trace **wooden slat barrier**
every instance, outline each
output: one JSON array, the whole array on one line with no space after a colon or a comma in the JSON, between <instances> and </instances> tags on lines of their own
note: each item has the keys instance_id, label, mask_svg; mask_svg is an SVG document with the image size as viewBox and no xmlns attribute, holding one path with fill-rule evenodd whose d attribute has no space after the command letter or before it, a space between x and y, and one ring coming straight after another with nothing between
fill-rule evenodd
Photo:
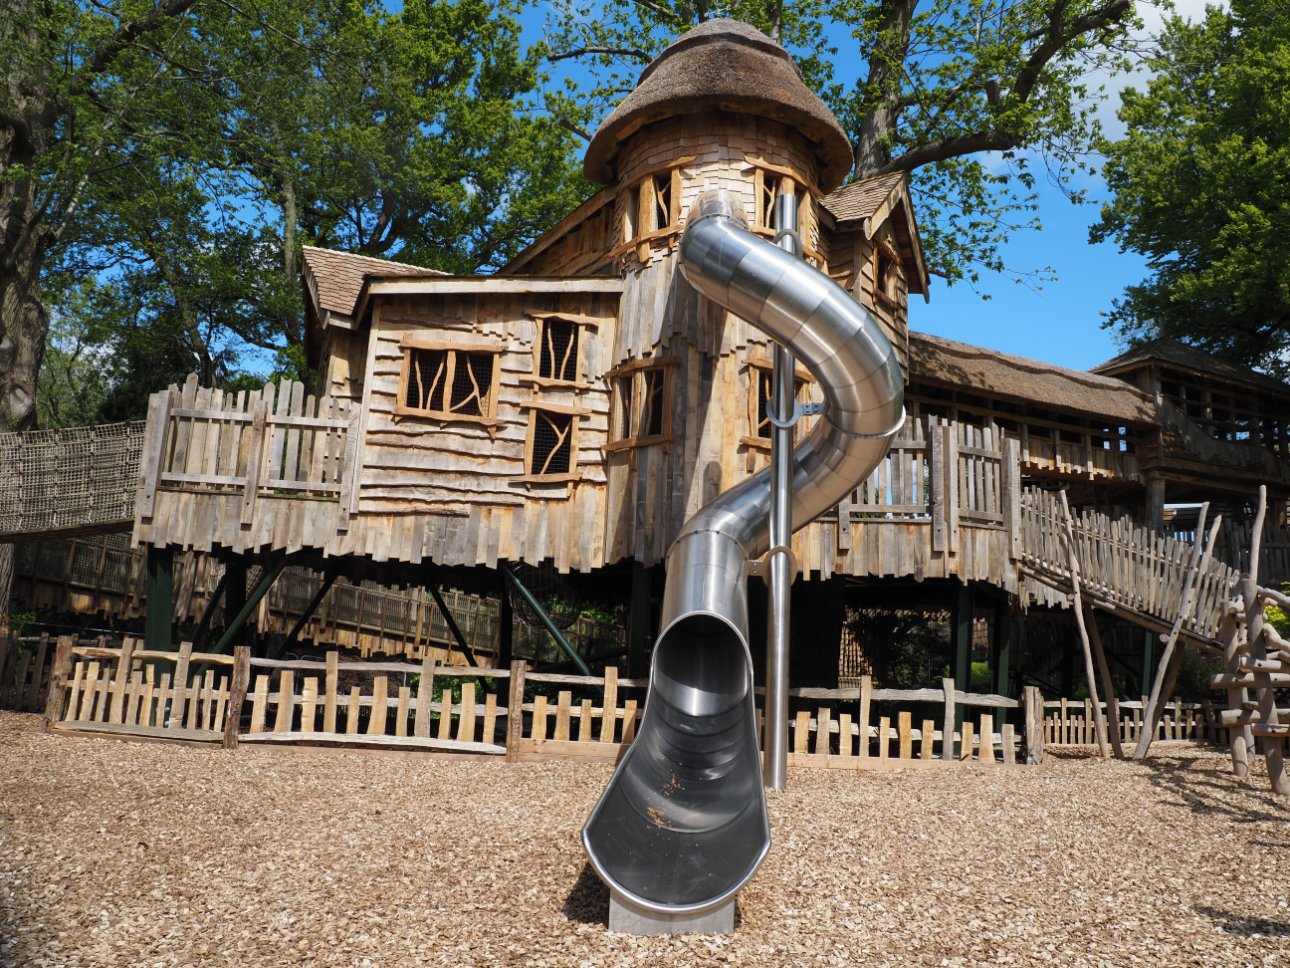
<instances>
[{"instance_id":1,"label":"wooden slat barrier","mask_svg":"<svg viewBox=\"0 0 1290 968\"><path fill-rule=\"evenodd\" d=\"M1122 611L1127 617L1144 616L1168 627L1181 610L1192 544L1162 535L1124 519L1114 520L1098 512L1083 510L1073 515L1074 540L1083 595L1101 607ZM1022 563L1033 578L1068 592L1070 587L1069 555L1061 537L1065 529L1059 495L1028 487L1020 500ZM1200 561L1195 583L1194 604L1182 628L1192 636L1215 646L1223 608L1235 593L1238 572L1214 557Z\"/></svg>"},{"instance_id":2,"label":"wooden slat barrier","mask_svg":"<svg viewBox=\"0 0 1290 968\"><path fill-rule=\"evenodd\" d=\"M790 721L790 744L789 765L838 769L881 769L895 767L931 767L971 761L984 765L1025 762L1023 739L1037 737L1038 723L1030 723L1024 703L1001 696L968 693L955 689L953 679L944 679L941 689L898 690L873 687L870 677L862 675L858 689L790 689L790 700L819 702L816 712L801 708ZM1024 732L1019 736L1015 726L1004 721L1008 710L1020 709ZM956 710L964 706L962 729L955 728ZM914 704L916 709L892 709L896 704Z\"/></svg>"},{"instance_id":3,"label":"wooden slat barrier","mask_svg":"<svg viewBox=\"0 0 1290 968\"><path fill-rule=\"evenodd\" d=\"M54 651L49 635L43 634L37 637L22 637L11 635L0 635L0 709L30 712L38 712L44 709L47 690L52 677L51 665Z\"/></svg>"},{"instance_id":4,"label":"wooden slat barrier","mask_svg":"<svg viewBox=\"0 0 1290 968\"><path fill-rule=\"evenodd\" d=\"M322 662L252 659L244 648L234 658L193 652L189 644L178 653L139 650L131 639L121 649L75 646L68 639L65 704L46 708L57 728L161 738L267 744L297 743L409 748L458 753L506 755L509 760L568 758L616 760L635 737L649 680L621 678L611 666L602 677L529 672L522 661L507 669L478 669L422 663L341 661L334 651ZM1031 705L1001 696L964 693L947 678L940 689L908 690L875 689L864 676L858 689L792 689L789 697L795 704L810 703L816 710L799 710L791 720L791 766L854 769L943 765L968 761L982 764L1035 762L1043 733ZM175 674L145 672L160 661L175 663ZM1015 708L1024 723L1022 736L1004 717ZM219 665L222 672L187 673L196 664ZM961 730L954 727L957 707L966 708ZM526 687L535 694L525 702Z\"/></svg>"},{"instance_id":5,"label":"wooden slat barrier","mask_svg":"<svg viewBox=\"0 0 1290 968\"><path fill-rule=\"evenodd\" d=\"M189 376L182 389L169 391L164 427L153 447L145 447L141 474L138 512L143 519L151 517L151 501L144 498L162 488L177 490L228 491L242 494L242 523L252 522L259 499L267 495L281 494L338 500L346 477L344 461L352 405L346 400L306 395L301 383L284 380L255 391L231 393L199 386L195 374Z\"/></svg>"},{"instance_id":6,"label":"wooden slat barrier","mask_svg":"<svg viewBox=\"0 0 1290 968\"><path fill-rule=\"evenodd\" d=\"M1219 724L1217 712L1207 703L1185 703L1176 699L1162 706L1163 712L1154 739L1160 741L1225 742L1227 728ZM1097 745L1090 699L1044 701L1043 735L1046 746ZM1137 743L1143 729L1144 701L1118 701L1120 734L1124 744ZM1108 706L1104 701L1101 705L1105 715L1111 715Z\"/></svg>"},{"instance_id":7,"label":"wooden slat barrier","mask_svg":"<svg viewBox=\"0 0 1290 968\"><path fill-rule=\"evenodd\" d=\"M141 649L137 640L126 638L120 647L75 644L70 638L59 639L59 653L55 660L54 683L45 712L54 729L202 742L222 742L230 699L230 676L234 660L231 656L194 652L191 643L183 643L177 652Z\"/></svg>"},{"instance_id":8,"label":"wooden slat barrier","mask_svg":"<svg viewBox=\"0 0 1290 968\"><path fill-rule=\"evenodd\" d=\"M340 661L336 652L329 652L324 662L250 659L249 727L237 736L241 743L310 743L400 747L483 754L506 754L498 734L506 723L508 708L499 704L496 692L484 692L481 682L510 679L510 670L437 665L428 657L419 664L400 662L370 662ZM434 685L439 684L442 696L434 698Z\"/></svg>"}]
</instances>

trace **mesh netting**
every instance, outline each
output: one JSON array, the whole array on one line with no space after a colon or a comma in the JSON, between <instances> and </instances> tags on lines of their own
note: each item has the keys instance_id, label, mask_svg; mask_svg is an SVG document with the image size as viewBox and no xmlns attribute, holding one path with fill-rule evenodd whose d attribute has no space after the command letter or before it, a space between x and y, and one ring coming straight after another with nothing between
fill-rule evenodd
<instances>
[{"instance_id":1,"label":"mesh netting","mask_svg":"<svg viewBox=\"0 0 1290 968\"><path fill-rule=\"evenodd\" d=\"M46 531L66 532L132 521L145 423L135 422L14 434L0 434L0 537Z\"/></svg>"}]
</instances>

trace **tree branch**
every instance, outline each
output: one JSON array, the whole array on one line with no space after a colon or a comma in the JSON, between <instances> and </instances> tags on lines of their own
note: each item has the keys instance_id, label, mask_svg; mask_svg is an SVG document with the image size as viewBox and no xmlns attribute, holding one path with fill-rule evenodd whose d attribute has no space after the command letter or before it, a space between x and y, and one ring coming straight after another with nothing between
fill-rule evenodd
<instances>
[{"instance_id":1,"label":"tree branch","mask_svg":"<svg viewBox=\"0 0 1290 968\"><path fill-rule=\"evenodd\" d=\"M166 20L183 13L196 4L199 0L160 0L140 19L122 21L111 36L87 58L81 71L69 87L66 97L70 98L84 93L90 86L94 78L105 71L125 49L131 46L136 39L158 28ZM51 125L62 108L61 104L51 100L41 112L36 123L37 127Z\"/></svg>"},{"instance_id":2,"label":"tree branch","mask_svg":"<svg viewBox=\"0 0 1290 968\"><path fill-rule=\"evenodd\" d=\"M591 46L589 47L575 48L564 52L548 54L546 60L551 63L580 56L595 55L624 56L633 57L647 63L653 59L649 53L635 48L626 48Z\"/></svg>"}]
</instances>

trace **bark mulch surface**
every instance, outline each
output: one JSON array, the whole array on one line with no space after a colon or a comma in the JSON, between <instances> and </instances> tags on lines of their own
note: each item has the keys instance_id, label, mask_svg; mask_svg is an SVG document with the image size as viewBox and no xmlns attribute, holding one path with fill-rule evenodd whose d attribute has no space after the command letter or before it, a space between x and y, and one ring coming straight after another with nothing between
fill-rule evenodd
<instances>
[{"instance_id":1,"label":"bark mulch surface","mask_svg":"<svg viewBox=\"0 0 1290 968\"><path fill-rule=\"evenodd\" d=\"M607 893L586 867L577 835L611 768L561 761L521 765L307 749L226 751L45 735L36 716L0 713L0 966L623 965L889 965L1290 966L1290 804L1269 793L1261 759L1248 780L1235 780L1219 750L1158 746L1147 765L1100 761L1087 754L1051 755L1042 767L889 772L792 771L789 791L770 797L775 847L740 899L734 935L641 938L607 932Z\"/></svg>"}]
</instances>

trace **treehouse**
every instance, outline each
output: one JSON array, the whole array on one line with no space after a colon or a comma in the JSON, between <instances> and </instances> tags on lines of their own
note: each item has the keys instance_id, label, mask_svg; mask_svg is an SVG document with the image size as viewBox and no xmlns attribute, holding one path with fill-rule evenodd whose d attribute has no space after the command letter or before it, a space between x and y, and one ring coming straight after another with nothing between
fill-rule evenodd
<instances>
[{"instance_id":1,"label":"treehouse","mask_svg":"<svg viewBox=\"0 0 1290 968\"><path fill-rule=\"evenodd\" d=\"M1265 482L1283 506L1290 487L1285 451L1290 390L1276 381L1217 368L1207 357L1161 345L1119 357L1090 374L908 331L908 300L929 293L912 196L904 174L886 174L841 186L854 164L848 138L781 49L750 26L712 20L679 39L652 63L587 145L585 173L604 186L494 276L450 276L395 262L312 248L303 251L309 358L317 372L315 398L297 384L233 397L190 384L152 398L136 512L135 540L150 547L211 549L230 557L291 553L369 576L409 582L424 568L491 569L518 561L632 589L633 601L648 612L651 579L684 521L715 496L769 463L771 345L758 330L700 297L678 271L678 246L691 203L707 188L731 192L753 232L772 239L775 198L796 195L803 256L869 309L891 340L907 377L906 423L883 463L838 508L794 535L801 622L835 642L847 587L894 601L940 595L948 588L987 587L1006 611L1022 597L1055 601L1023 573L1022 490L1069 488L1073 504L1160 522L1164 501L1223 493L1235 504ZM796 393L803 404L822 398L804 369ZM632 640L643 649L649 621L636 615Z\"/></svg>"}]
</instances>

